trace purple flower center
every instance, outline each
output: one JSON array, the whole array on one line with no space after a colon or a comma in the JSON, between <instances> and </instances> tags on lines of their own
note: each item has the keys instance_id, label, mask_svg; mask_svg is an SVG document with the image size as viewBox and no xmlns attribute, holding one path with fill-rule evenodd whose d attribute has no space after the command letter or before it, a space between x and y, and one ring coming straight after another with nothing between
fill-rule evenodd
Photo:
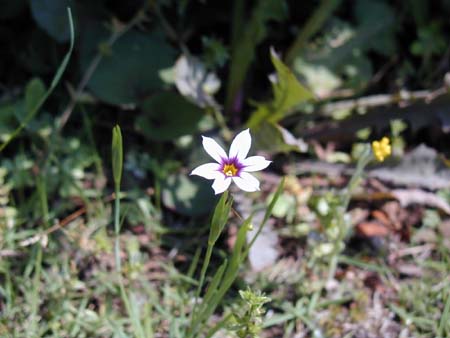
<instances>
[{"instance_id":1,"label":"purple flower center","mask_svg":"<svg viewBox=\"0 0 450 338\"><path fill-rule=\"evenodd\" d=\"M234 177L239 176L240 169L241 170L244 166L236 159L238 158L232 158L228 159L222 159L222 162L219 171L223 173L225 176L230 177Z\"/></svg>"}]
</instances>

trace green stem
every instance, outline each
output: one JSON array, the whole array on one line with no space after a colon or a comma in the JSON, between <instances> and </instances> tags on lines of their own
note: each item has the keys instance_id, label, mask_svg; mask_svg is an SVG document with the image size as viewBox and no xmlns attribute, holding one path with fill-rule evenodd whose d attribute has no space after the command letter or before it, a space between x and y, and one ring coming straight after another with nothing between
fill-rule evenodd
<instances>
[{"instance_id":1,"label":"green stem","mask_svg":"<svg viewBox=\"0 0 450 338\"><path fill-rule=\"evenodd\" d=\"M41 241L36 242L36 251L37 249L34 271L33 286L31 304L31 310L30 329L32 336L39 336L37 324L38 324L39 300L39 293L41 285L42 257L43 252L42 247ZM47 195L44 176L39 175L36 182L37 188L40 204L44 225L47 230L48 224L49 217Z\"/></svg>"},{"instance_id":2,"label":"green stem","mask_svg":"<svg viewBox=\"0 0 450 338\"><path fill-rule=\"evenodd\" d=\"M116 271L121 297L124 303L129 317L130 317L136 336L140 338L145 338L144 332L135 312L132 307L129 299L126 292L123 281L120 254L120 184L118 181L115 186L115 203L114 218L115 240L115 259Z\"/></svg>"},{"instance_id":3,"label":"green stem","mask_svg":"<svg viewBox=\"0 0 450 338\"><path fill-rule=\"evenodd\" d=\"M439 337L443 337L445 336L446 326L447 328L449 324L450 314L450 287L447 287L446 293L447 297L445 305L444 310L442 313L438 329L438 335ZM446 332L450 334L450 331Z\"/></svg>"},{"instance_id":4,"label":"green stem","mask_svg":"<svg viewBox=\"0 0 450 338\"><path fill-rule=\"evenodd\" d=\"M120 229L120 195L119 197L120 192L120 188L117 184L115 190L115 203L114 218L115 240L115 255L116 271L121 281L121 271L120 246L120 235L119 237Z\"/></svg>"},{"instance_id":5,"label":"green stem","mask_svg":"<svg viewBox=\"0 0 450 338\"><path fill-rule=\"evenodd\" d=\"M33 286L31 303L30 330L31 336L39 336L37 324L38 324L39 300L39 292L41 284L40 279L41 275L42 263L42 246L39 241L36 245L36 251L37 249L34 271Z\"/></svg>"},{"instance_id":6,"label":"green stem","mask_svg":"<svg viewBox=\"0 0 450 338\"><path fill-rule=\"evenodd\" d=\"M160 215L162 211L161 208L161 183L160 179L157 174L155 180L155 201L156 207L159 213Z\"/></svg>"},{"instance_id":7,"label":"green stem","mask_svg":"<svg viewBox=\"0 0 450 338\"><path fill-rule=\"evenodd\" d=\"M338 222L337 226L339 231L338 238L336 239L329 266L328 276L327 281L332 280L335 274L337 268L338 260L338 256L340 252L340 248L338 244L342 242L347 234L347 228L345 222L345 214L347 210L354 190L356 189L363 174L363 171L372 158L372 154L370 146L366 145L357 164L357 167L346 188L343 198L340 210L338 212Z\"/></svg>"},{"instance_id":8,"label":"green stem","mask_svg":"<svg viewBox=\"0 0 450 338\"><path fill-rule=\"evenodd\" d=\"M223 115L219 109L213 108L213 114L215 119L221 128L222 129L222 133L225 139L229 141L230 141L232 137L232 133L230 129L228 127L226 123L225 119Z\"/></svg>"},{"instance_id":9,"label":"green stem","mask_svg":"<svg viewBox=\"0 0 450 338\"><path fill-rule=\"evenodd\" d=\"M196 292L195 297L195 301L194 306L191 313L191 323L194 322L194 319L196 315L196 311L198 306L198 302L205 278L207 269L209 265L212 254L214 244L208 243L206 254L203 262L201 271L199 283Z\"/></svg>"}]
</instances>

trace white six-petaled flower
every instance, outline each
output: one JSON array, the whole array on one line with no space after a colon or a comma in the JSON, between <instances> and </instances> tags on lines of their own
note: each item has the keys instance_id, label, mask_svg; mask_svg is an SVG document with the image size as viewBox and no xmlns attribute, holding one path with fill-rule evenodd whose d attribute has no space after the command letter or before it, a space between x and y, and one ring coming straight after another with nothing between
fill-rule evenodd
<instances>
[{"instance_id":1,"label":"white six-petaled flower","mask_svg":"<svg viewBox=\"0 0 450 338\"><path fill-rule=\"evenodd\" d=\"M232 141L228 156L224 150L216 141L211 138L203 136L203 146L205 150L217 163L208 163L201 165L193 170L190 174L200 176L210 180L214 180L212 187L214 190L215 194L219 194L228 189L232 181L241 189L245 191L252 192L259 190L259 181L249 172L253 172L265 169L271 162L260 156L256 156L246 157L251 147L251 138L249 128L238 134Z\"/></svg>"}]
</instances>

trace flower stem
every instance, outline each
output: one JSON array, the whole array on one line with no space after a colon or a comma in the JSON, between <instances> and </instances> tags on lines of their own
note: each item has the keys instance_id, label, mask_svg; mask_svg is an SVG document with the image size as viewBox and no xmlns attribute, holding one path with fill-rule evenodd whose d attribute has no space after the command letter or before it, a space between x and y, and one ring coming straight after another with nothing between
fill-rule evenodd
<instances>
[{"instance_id":1,"label":"flower stem","mask_svg":"<svg viewBox=\"0 0 450 338\"><path fill-rule=\"evenodd\" d=\"M120 184L115 183L115 203L114 218L115 240L115 261L116 271L121 297L123 301L128 314L131 320L131 323L135 332L136 337L145 338L143 330L138 317L132 307L124 286L122 274L121 260L120 255L120 189Z\"/></svg>"},{"instance_id":2,"label":"flower stem","mask_svg":"<svg viewBox=\"0 0 450 338\"><path fill-rule=\"evenodd\" d=\"M201 290L202 290L206 274L207 269L209 265L212 254L212 252L214 244L208 243L207 249L204 261L202 265L201 273L200 274L200 278L197 290L195 296L195 301L194 306L192 312L192 316L195 316L196 309L198 305L198 301L200 296Z\"/></svg>"},{"instance_id":3,"label":"flower stem","mask_svg":"<svg viewBox=\"0 0 450 338\"><path fill-rule=\"evenodd\" d=\"M121 280L121 271L120 246L120 235L119 237L120 229L120 200L119 193L120 189L116 184L115 193L115 203L114 218L115 240L115 261L116 271Z\"/></svg>"},{"instance_id":4,"label":"flower stem","mask_svg":"<svg viewBox=\"0 0 450 338\"><path fill-rule=\"evenodd\" d=\"M342 201L341 207L336 215L338 219L338 229L339 231L338 236L335 242L334 249L330 260L327 281L331 281L334 277L337 268L338 256L341 250L339 243L343 241L347 234L347 228L345 220L345 214L348 208L353 192L358 185L363 173L364 168L365 168L372 158L372 154L371 149L368 144L364 149L358 161L356 169L348 184L346 189L344 191L344 195Z\"/></svg>"}]
</instances>

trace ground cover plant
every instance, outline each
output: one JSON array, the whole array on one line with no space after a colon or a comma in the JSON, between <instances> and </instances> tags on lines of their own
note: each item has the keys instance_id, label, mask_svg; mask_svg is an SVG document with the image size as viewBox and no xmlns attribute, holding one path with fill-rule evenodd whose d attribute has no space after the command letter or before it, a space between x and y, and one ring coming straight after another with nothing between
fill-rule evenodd
<instances>
[{"instance_id":1,"label":"ground cover plant","mask_svg":"<svg viewBox=\"0 0 450 338\"><path fill-rule=\"evenodd\" d=\"M0 3L0 337L243 337L358 337L450 337L450 179L449 142L450 30L448 1L327 0L303 2L290 0L215 1L201 0L15 0Z\"/></svg>"}]
</instances>

